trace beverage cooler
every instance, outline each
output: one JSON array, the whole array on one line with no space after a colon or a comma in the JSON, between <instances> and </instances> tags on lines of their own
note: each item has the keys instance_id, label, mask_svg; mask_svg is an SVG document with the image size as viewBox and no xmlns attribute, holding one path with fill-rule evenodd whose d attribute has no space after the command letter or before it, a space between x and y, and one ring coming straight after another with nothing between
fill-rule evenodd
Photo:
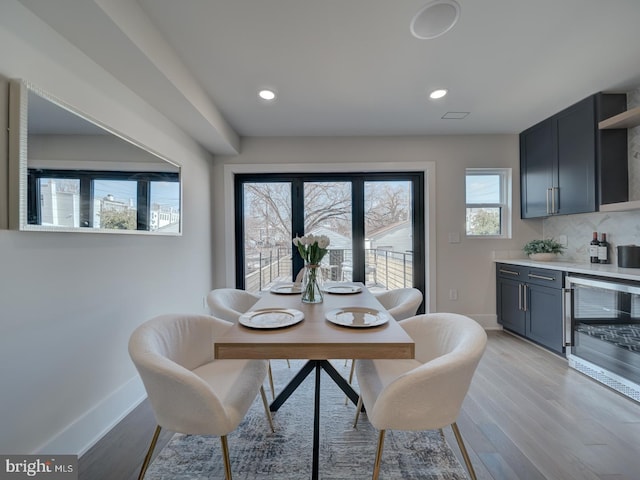
<instances>
[{"instance_id":1,"label":"beverage cooler","mask_svg":"<svg viewBox=\"0 0 640 480\"><path fill-rule=\"evenodd\" d=\"M621 280L574 276L567 276L565 280L564 299L564 337L568 361L570 366L604 384L635 400L640 402L640 283Z\"/></svg>"}]
</instances>

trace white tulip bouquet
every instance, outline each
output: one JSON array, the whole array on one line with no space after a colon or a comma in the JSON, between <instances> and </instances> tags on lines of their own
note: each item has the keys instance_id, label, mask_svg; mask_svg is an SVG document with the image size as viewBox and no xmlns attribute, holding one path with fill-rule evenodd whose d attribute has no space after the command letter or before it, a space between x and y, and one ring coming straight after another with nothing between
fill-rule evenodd
<instances>
[{"instance_id":1,"label":"white tulip bouquet","mask_svg":"<svg viewBox=\"0 0 640 480\"><path fill-rule=\"evenodd\" d=\"M293 239L293 243L297 248L301 256L305 262L305 269L302 281L302 301L306 303L318 303L323 301L322 289L320 284L321 280L321 275L319 275L321 261L328 251L328 247L330 243L330 239L324 235L315 236L310 234L302 237L297 236Z\"/></svg>"},{"instance_id":2,"label":"white tulip bouquet","mask_svg":"<svg viewBox=\"0 0 640 480\"><path fill-rule=\"evenodd\" d=\"M323 235L315 236L311 234L300 237L296 236L293 240L293 243L297 248L301 256L306 263L312 265L319 265L322 259L327 252L330 241L329 237Z\"/></svg>"}]
</instances>

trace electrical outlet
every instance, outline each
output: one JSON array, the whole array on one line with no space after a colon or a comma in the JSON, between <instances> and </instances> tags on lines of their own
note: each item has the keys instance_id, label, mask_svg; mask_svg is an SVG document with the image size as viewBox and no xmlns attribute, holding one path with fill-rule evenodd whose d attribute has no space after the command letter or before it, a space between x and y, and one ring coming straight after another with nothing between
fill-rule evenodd
<instances>
[{"instance_id":1,"label":"electrical outlet","mask_svg":"<svg viewBox=\"0 0 640 480\"><path fill-rule=\"evenodd\" d=\"M450 289L449 292L449 300L455 301L458 300L458 290L456 289Z\"/></svg>"},{"instance_id":2,"label":"electrical outlet","mask_svg":"<svg viewBox=\"0 0 640 480\"><path fill-rule=\"evenodd\" d=\"M559 235L557 239L558 243L560 243L562 246L567 247L568 245L568 240L567 235Z\"/></svg>"},{"instance_id":3,"label":"electrical outlet","mask_svg":"<svg viewBox=\"0 0 640 480\"><path fill-rule=\"evenodd\" d=\"M207 295L204 295L203 298L203 308L206 309L208 308L207 301Z\"/></svg>"}]
</instances>

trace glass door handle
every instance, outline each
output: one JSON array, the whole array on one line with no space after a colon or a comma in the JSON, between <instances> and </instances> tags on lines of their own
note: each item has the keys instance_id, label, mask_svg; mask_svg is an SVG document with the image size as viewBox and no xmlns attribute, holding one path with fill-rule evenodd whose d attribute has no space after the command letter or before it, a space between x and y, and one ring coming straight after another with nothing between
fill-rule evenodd
<instances>
[{"instance_id":1,"label":"glass door handle","mask_svg":"<svg viewBox=\"0 0 640 480\"><path fill-rule=\"evenodd\" d=\"M563 328L563 346L572 346L573 332L573 294L574 290L571 288L562 288Z\"/></svg>"}]
</instances>

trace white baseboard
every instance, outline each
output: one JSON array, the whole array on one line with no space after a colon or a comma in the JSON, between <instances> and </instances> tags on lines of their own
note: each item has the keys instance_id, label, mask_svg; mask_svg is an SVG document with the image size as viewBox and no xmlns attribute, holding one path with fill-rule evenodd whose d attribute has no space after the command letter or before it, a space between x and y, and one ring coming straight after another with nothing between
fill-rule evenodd
<instances>
[{"instance_id":1,"label":"white baseboard","mask_svg":"<svg viewBox=\"0 0 640 480\"><path fill-rule=\"evenodd\" d=\"M497 322L497 314L467 314L467 316L475 320L486 330L502 330L502 326Z\"/></svg>"},{"instance_id":2,"label":"white baseboard","mask_svg":"<svg viewBox=\"0 0 640 480\"><path fill-rule=\"evenodd\" d=\"M146 398L146 392L139 377L135 376L90 410L81 416L63 430L37 448L35 454L73 454L81 456L86 452L119 422Z\"/></svg>"}]
</instances>

